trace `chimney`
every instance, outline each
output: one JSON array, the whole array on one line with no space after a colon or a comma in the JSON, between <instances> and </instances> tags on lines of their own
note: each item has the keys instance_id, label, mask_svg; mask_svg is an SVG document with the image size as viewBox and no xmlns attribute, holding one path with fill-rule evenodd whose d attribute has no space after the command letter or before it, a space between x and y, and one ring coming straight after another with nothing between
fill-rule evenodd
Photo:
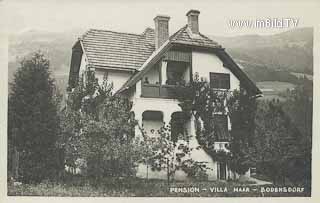
<instances>
[{"instance_id":1,"label":"chimney","mask_svg":"<svg viewBox=\"0 0 320 203\"><path fill-rule=\"evenodd\" d=\"M188 26L190 29L193 35L194 34L199 34L199 28L198 17L200 13L200 11L196 10L192 10L188 11L186 15L188 18Z\"/></svg>"},{"instance_id":2,"label":"chimney","mask_svg":"<svg viewBox=\"0 0 320 203\"><path fill-rule=\"evenodd\" d=\"M154 18L155 26L155 45L157 50L164 42L168 40L169 36L169 21L170 17L168 16L163 15L159 15Z\"/></svg>"}]
</instances>

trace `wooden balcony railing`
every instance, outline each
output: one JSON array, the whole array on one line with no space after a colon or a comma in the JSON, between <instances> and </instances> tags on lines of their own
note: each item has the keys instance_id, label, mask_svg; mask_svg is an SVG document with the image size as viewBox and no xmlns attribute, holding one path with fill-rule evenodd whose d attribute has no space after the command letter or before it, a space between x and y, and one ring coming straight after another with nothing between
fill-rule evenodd
<instances>
[{"instance_id":1,"label":"wooden balcony railing","mask_svg":"<svg viewBox=\"0 0 320 203\"><path fill-rule=\"evenodd\" d=\"M177 86L173 85L168 85L150 84L142 84L142 92L141 97L150 98L160 98L175 99L176 97L175 88L177 88Z\"/></svg>"}]
</instances>

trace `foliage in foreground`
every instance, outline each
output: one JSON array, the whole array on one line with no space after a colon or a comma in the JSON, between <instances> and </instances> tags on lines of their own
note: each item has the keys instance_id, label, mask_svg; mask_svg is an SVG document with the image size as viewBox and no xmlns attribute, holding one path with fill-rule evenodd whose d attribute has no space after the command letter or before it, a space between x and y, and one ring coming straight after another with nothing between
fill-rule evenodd
<instances>
[{"instance_id":1,"label":"foliage in foreground","mask_svg":"<svg viewBox=\"0 0 320 203\"><path fill-rule=\"evenodd\" d=\"M154 137L149 136L147 132L142 131L144 138L142 142L143 148L143 156L142 163L146 164L148 168L150 166L152 171L158 171L165 170L167 173L167 183L174 181L175 175L178 170L185 172L190 180L207 180L208 178L207 169L209 169L205 162L199 161L192 159L190 155L191 155L192 151L198 150L189 146L190 139L189 135L172 131L172 127L175 127L172 120L169 125L164 124L158 131L158 135Z\"/></svg>"},{"instance_id":2,"label":"foliage in foreground","mask_svg":"<svg viewBox=\"0 0 320 203\"><path fill-rule=\"evenodd\" d=\"M276 183L285 183L287 179L294 183L303 183L305 186L310 187L311 181L311 171L312 105L312 82L305 79L300 80L299 85L293 90L288 90L285 102L270 101L266 102L262 101L256 102L253 96L248 92L242 88L238 91L217 90L210 87L210 84L204 79L199 79L196 73L194 80L180 88L177 92L178 97L182 110L190 114L195 117L197 124L197 138L200 144L215 161L227 162L231 169L239 174L244 174L251 167L257 167L259 172L269 177ZM228 115L230 119L231 127L231 131L229 132L223 129L215 119L217 113ZM218 141L222 139L227 140L229 133L230 148L230 152L218 151L214 148L214 142Z\"/></svg>"},{"instance_id":3,"label":"foliage in foreground","mask_svg":"<svg viewBox=\"0 0 320 203\"><path fill-rule=\"evenodd\" d=\"M181 109L186 113L195 118L196 122L196 136L201 146L211 157L214 161L225 162L235 172L241 175L245 174L248 170L252 163L250 159L251 153L250 146L254 131L254 118L256 110L256 104L255 97L242 87L238 90L231 91L212 88L208 82L203 78L199 78L199 74L195 74L194 79L189 83L181 86L176 93L180 102ZM229 151L219 150L215 149L215 142L222 142L230 142ZM231 128L230 132L225 124L220 122L218 116L224 116L230 118Z\"/></svg>"},{"instance_id":4,"label":"foliage in foreground","mask_svg":"<svg viewBox=\"0 0 320 203\"><path fill-rule=\"evenodd\" d=\"M127 99L112 93L113 88L111 83L108 82L107 77L105 77L103 83L99 84L93 72L90 71L85 74L86 81L80 78L79 83L72 92L69 92L66 108L62 115L62 126L63 132L60 141L64 148L66 153L66 165L73 168L77 167L82 169L82 173L89 177L93 177L98 179L105 176L112 177L135 176L135 167L139 159L141 159L139 149L139 141L134 138L134 129L136 122L134 119L134 115L131 111L132 104Z\"/></svg>"},{"instance_id":5,"label":"foliage in foreground","mask_svg":"<svg viewBox=\"0 0 320 203\"><path fill-rule=\"evenodd\" d=\"M56 144L58 138L59 130L58 104L59 100L54 82L50 75L49 68L49 60L46 59L43 54L37 52L31 57L21 61L21 66L16 73L11 87L11 91L9 97L8 126L9 171L11 167L17 169L15 176L18 174L16 178L24 182L39 182L44 179L49 179L56 178L63 167L63 163L60 158L60 150ZM12 166L13 161L11 159L14 155L14 151L20 155L16 159L16 166Z\"/></svg>"},{"instance_id":6,"label":"foliage in foreground","mask_svg":"<svg viewBox=\"0 0 320 203\"><path fill-rule=\"evenodd\" d=\"M257 114L255 119L256 127L254 139L254 158L259 172L266 175L271 178L274 183L302 183L307 187L311 187L311 161L312 139L312 81L305 80L293 90L287 92L287 98L285 102L275 101L259 101Z\"/></svg>"}]
</instances>

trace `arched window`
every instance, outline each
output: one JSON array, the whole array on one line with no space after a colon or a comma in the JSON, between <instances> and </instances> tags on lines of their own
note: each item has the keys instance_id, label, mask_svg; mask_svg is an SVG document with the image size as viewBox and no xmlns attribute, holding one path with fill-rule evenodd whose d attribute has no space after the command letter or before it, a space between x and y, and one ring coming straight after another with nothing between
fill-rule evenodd
<instances>
[{"instance_id":1,"label":"arched window","mask_svg":"<svg viewBox=\"0 0 320 203\"><path fill-rule=\"evenodd\" d=\"M148 111L150 110L143 112L142 117L142 126L144 131L147 135L148 136L157 136L159 135L158 132L163 125L163 113L160 111Z\"/></svg>"}]
</instances>

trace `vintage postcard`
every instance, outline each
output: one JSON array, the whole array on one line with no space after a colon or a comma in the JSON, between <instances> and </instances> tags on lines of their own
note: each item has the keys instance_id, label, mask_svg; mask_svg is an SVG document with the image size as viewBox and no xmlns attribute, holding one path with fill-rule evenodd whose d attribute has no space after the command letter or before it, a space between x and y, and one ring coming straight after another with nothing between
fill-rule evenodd
<instances>
[{"instance_id":1,"label":"vintage postcard","mask_svg":"<svg viewBox=\"0 0 320 203\"><path fill-rule=\"evenodd\" d=\"M319 154L316 125L318 115L315 103L317 84L316 51L320 2L314 1L244 1L240 2L200 1L114 1L71 1L41 0L22 1L0 1L5 16L1 36L7 43L5 81L5 88L1 90L1 96L5 98L3 128L4 133L3 162L4 200L14 202L15 198L58 197L93 197L177 197L210 198L227 197L231 199L243 197L266 199L304 197L303 201L312 201L317 195L316 165Z\"/></svg>"}]
</instances>

